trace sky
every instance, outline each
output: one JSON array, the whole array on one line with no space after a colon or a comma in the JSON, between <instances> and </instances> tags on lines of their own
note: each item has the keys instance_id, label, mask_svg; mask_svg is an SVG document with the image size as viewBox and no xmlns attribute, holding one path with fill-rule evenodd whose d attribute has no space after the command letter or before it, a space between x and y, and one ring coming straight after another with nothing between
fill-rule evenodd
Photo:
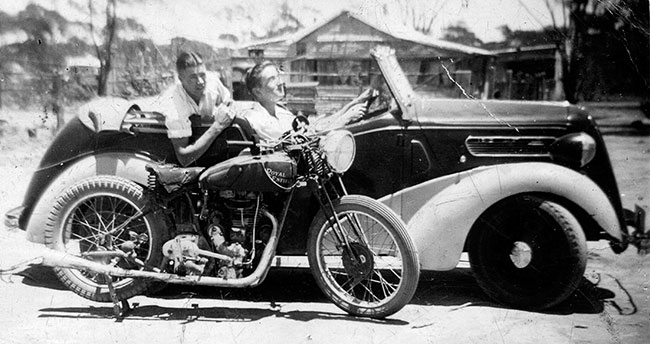
<instances>
[{"instance_id":1,"label":"sky","mask_svg":"<svg viewBox=\"0 0 650 344\"><path fill-rule=\"evenodd\" d=\"M377 22L384 22L388 25L399 21L394 18L385 16L381 10L381 3L388 3L389 8L395 9L402 3L407 3L423 11L427 8L441 9L434 23L431 34L436 38L440 38L445 27L462 22L484 42L496 41L503 38L498 28L506 23L513 30L538 30L544 25L551 25L550 13L546 6L546 0L409 0L286 0L297 15L307 27L332 17L344 9L372 18ZM160 44L169 43L171 38L180 36L209 43L216 42L221 34L230 33L242 36L251 30L260 35L270 26L273 19L277 17L278 5L285 0L144 0L124 4L118 3L118 17L131 16L146 27L148 37ZM14 15L32 1L46 8L56 10L70 20L88 22L88 14L74 9L69 4L70 0L12 0L0 2L0 10ZM224 8L241 5L245 13L237 12L229 14ZM100 4L93 0L97 8L101 8ZM85 5L85 0L78 1Z\"/></svg>"}]
</instances>

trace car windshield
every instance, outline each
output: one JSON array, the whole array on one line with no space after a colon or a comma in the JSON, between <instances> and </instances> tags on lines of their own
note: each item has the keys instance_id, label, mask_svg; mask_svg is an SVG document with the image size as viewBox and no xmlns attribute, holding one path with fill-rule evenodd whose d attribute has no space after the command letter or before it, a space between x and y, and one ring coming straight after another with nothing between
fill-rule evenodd
<instances>
[{"instance_id":1,"label":"car windshield","mask_svg":"<svg viewBox=\"0 0 650 344\"><path fill-rule=\"evenodd\" d=\"M470 98L478 95L473 81L476 77L470 69L466 60L449 58L445 59L435 58L420 60L415 60L411 58L397 58L394 50L382 46L374 48L372 54L380 68L384 78L393 91L401 94L410 93L404 97L409 97L414 95L438 98ZM401 95L395 95L398 99Z\"/></svg>"},{"instance_id":2,"label":"car windshield","mask_svg":"<svg viewBox=\"0 0 650 344\"><path fill-rule=\"evenodd\" d=\"M412 102L415 97L413 89L407 77L404 73L395 55L395 51L389 47L383 46L377 46L371 53L380 69L383 77L382 79L386 89L381 89L380 94L391 94L394 99L394 103L398 104L406 118L411 118ZM390 92L385 92L388 87Z\"/></svg>"}]
</instances>

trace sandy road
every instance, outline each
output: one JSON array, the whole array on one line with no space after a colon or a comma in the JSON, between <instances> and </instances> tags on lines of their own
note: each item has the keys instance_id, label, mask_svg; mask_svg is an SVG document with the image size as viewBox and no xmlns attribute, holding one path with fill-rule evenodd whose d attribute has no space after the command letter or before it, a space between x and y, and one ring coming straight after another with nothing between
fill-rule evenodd
<instances>
[{"instance_id":1,"label":"sandy road","mask_svg":"<svg viewBox=\"0 0 650 344\"><path fill-rule=\"evenodd\" d=\"M604 242L590 243L589 262L584 285L564 304L548 312L527 312L505 308L493 303L481 292L468 269L460 268L446 273L428 273L423 276L415 298L403 310L383 321L349 317L324 298L307 270L274 270L260 288L249 290L233 290L185 287L165 290L161 295L137 297L131 300L136 306L125 319L117 320L112 317L112 305L88 302L63 288L48 269L32 267L20 276L3 276L0 282L0 343L249 343L566 343L646 343L650 337L650 257L638 257L632 248L618 256L612 253ZM606 138L625 207L638 203L647 207L650 202L650 136L607 135ZM8 167L0 187L3 198L0 204L0 212L20 201L29 173L29 166ZM0 243L6 245L22 233L1 230ZM10 250L0 248L0 258Z\"/></svg>"}]
</instances>

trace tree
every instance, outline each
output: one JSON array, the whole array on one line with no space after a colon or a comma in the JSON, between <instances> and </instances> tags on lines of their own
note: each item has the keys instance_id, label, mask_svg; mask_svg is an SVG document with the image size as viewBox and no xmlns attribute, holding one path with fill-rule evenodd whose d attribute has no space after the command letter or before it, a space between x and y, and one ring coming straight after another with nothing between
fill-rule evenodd
<instances>
[{"instance_id":1,"label":"tree","mask_svg":"<svg viewBox=\"0 0 650 344\"><path fill-rule=\"evenodd\" d=\"M99 73L97 78L98 82L98 87L97 92L99 96L103 96L107 95L107 89L108 77L112 68L112 52L113 44L117 36L117 18L116 14L117 0L107 0L105 10L105 25L102 31L103 40L103 44L100 45L97 40L96 30L94 20L96 14L92 0L88 0L88 9L90 14L89 19L89 27L96 54L100 62L100 66Z\"/></svg>"},{"instance_id":2,"label":"tree","mask_svg":"<svg viewBox=\"0 0 650 344\"><path fill-rule=\"evenodd\" d=\"M511 30L507 24L499 28L504 38L503 42L493 42L496 44L495 48L501 48L499 49L509 48L524 47L541 45L552 44L557 40L567 35L566 32L549 26L544 27L541 31L531 30Z\"/></svg>"},{"instance_id":3,"label":"tree","mask_svg":"<svg viewBox=\"0 0 650 344\"><path fill-rule=\"evenodd\" d=\"M0 34L16 32L14 31L18 30L26 34L26 41L15 44L16 51L9 57L7 53L3 54L5 58L17 58L25 60L28 62L27 66L39 72L51 72L52 68L57 66L63 61L63 56L53 49L54 37L68 26L68 21L57 12L48 10L38 5L30 4L24 9L13 16L0 11Z\"/></svg>"},{"instance_id":4,"label":"tree","mask_svg":"<svg viewBox=\"0 0 650 344\"><path fill-rule=\"evenodd\" d=\"M481 47L483 43L473 32L469 30L464 22L460 22L449 26L444 29L442 39L445 40L471 46Z\"/></svg>"},{"instance_id":5,"label":"tree","mask_svg":"<svg viewBox=\"0 0 650 344\"><path fill-rule=\"evenodd\" d=\"M114 50L119 39L118 32L130 30L140 34L145 32L145 28L132 18L117 18L117 11L118 0L107 0L103 3L99 2L103 6L103 10L98 10L96 6L98 1L89 0L84 4L78 0L70 0L69 3L79 10L88 14L88 21L87 25L94 49L96 55L100 63L99 73L97 77L98 84L97 93L100 97L108 94L108 79L113 67ZM97 21L100 17L104 20L103 25L97 25ZM120 3L127 3L129 0L119 0Z\"/></svg>"},{"instance_id":6,"label":"tree","mask_svg":"<svg viewBox=\"0 0 650 344\"><path fill-rule=\"evenodd\" d=\"M556 34L553 39L561 58L562 70L561 82L565 98L572 103L578 102L581 91L580 78L585 58L585 52L590 46L609 43L614 44L623 41L622 48L628 57L628 61L626 65L630 65L637 70L637 74L644 80L646 90L649 82L643 78L648 75L648 71L644 72L640 69L648 67L648 61L639 61L639 57L648 56L648 9L647 0L545 0L551 16L553 28ZM562 10L561 18L556 18L553 11L553 2L560 5ZM635 44L627 37L631 37L637 40ZM634 54L631 50L638 50L639 54ZM638 41L642 42L639 47Z\"/></svg>"},{"instance_id":7,"label":"tree","mask_svg":"<svg viewBox=\"0 0 650 344\"><path fill-rule=\"evenodd\" d=\"M397 18L401 24L429 36L432 32L433 24L442 9L450 0L374 0L371 8L378 9L382 13L377 13L382 17L390 17Z\"/></svg>"},{"instance_id":8,"label":"tree","mask_svg":"<svg viewBox=\"0 0 650 344\"><path fill-rule=\"evenodd\" d=\"M287 0L284 0L280 6L279 12L270 24L265 35L259 37L253 32L251 34L254 39L265 39L282 36L286 34L293 33L305 27L300 20L293 14L292 7L288 4Z\"/></svg>"}]
</instances>

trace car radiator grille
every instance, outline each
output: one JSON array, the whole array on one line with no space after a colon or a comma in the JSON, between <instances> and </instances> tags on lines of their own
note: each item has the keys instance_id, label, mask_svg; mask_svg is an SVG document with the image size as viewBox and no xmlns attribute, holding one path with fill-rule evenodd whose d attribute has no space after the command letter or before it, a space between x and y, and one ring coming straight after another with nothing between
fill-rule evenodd
<instances>
[{"instance_id":1,"label":"car radiator grille","mask_svg":"<svg viewBox=\"0 0 650 344\"><path fill-rule=\"evenodd\" d=\"M536 157L549 156L550 145L555 141L555 137L516 137L494 136L470 136L466 139L465 144L470 154L477 157L494 156L504 157L513 156L519 156Z\"/></svg>"}]
</instances>

